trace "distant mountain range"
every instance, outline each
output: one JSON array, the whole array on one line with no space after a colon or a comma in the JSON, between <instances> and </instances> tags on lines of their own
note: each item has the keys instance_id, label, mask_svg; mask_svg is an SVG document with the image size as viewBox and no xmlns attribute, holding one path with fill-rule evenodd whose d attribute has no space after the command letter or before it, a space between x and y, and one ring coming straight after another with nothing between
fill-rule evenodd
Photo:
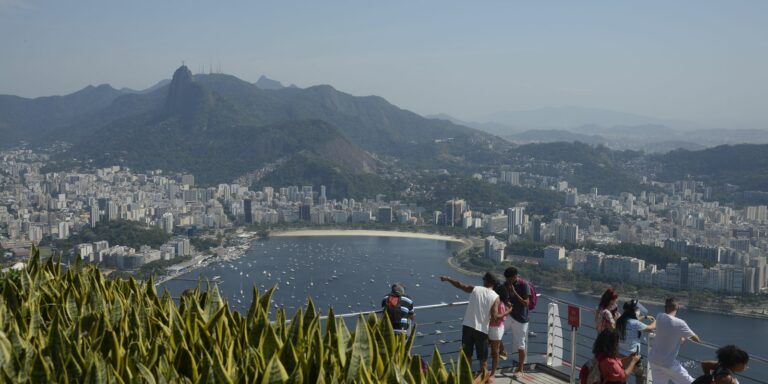
<instances>
[{"instance_id":1,"label":"distant mountain range","mask_svg":"<svg viewBox=\"0 0 768 384\"><path fill-rule=\"evenodd\" d=\"M255 85L226 74L193 74L183 65L174 74L170 82L163 81L144 91L117 90L107 85L86 88L71 95L34 99L6 96L0 97L0 134L9 138L0 145L9 146L23 141L42 145L59 140L74 143L70 150L54 159L61 168L79 164L93 166L120 164L140 169L160 168L195 173L203 183L224 182L278 160L293 170L277 173L283 176L292 175L306 180L312 176L300 168L312 168L317 173L336 174L339 181L356 180L352 175L375 174L381 165L380 159L392 158L404 165L413 164L444 167L458 166L488 158L488 147L505 147L504 142L489 134L456 124L429 119L399 108L376 96L358 97L341 92L326 84L307 88L284 87L278 82L262 76ZM340 183L338 190L349 190L351 186Z\"/></svg>"},{"instance_id":2,"label":"distant mountain range","mask_svg":"<svg viewBox=\"0 0 768 384\"><path fill-rule=\"evenodd\" d=\"M648 152L666 152L679 148L693 150L727 144L754 143L768 143L768 130L752 129L703 128L695 123L679 120L662 119L634 114L595 108L569 107L560 107L511 112L500 112L479 117L474 121L462 121L446 114L437 114L429 117L450 121L498 135L518 144L555 142L563 141L570 142L576 141L593 144L603 144L611 148L641 150Z\"/></svg>"}]
</instances>

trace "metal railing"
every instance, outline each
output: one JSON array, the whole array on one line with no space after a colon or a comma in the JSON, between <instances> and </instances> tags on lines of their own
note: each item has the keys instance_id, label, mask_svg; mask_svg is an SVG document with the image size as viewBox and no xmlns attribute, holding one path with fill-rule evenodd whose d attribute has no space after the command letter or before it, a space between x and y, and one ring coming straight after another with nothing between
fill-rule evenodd
<instances>
[{"instance_id":1,"label":"metal railing","mask_svg":"<svg viewBox=\"0 0 768 384\"><path fill-rule=\"evenodd\" d=\"M597 333L596 328L589 324L594 316L595 309L587 307L546 295L541 296L549 301L548 310L549 324L548 337L547 365L557 368L559 365L570 370L569 376L571 383L576 383L579 367L592 358L592 344ZM567 321L567 317L560 315L560 306L572 306L589 314L586 322L582 321L580 329L571 331L569 336L563 336L563 321ZM643 339L640 354L647 374L646 383L653 383L652 372L647 356L653 346L654 333L649 333L647 339ZM755 383L760 384L768 384L768 375L754 374L747 371L736 374L741 384ZM768 373L768 358L750 353L750 363L759 363L764 371ZM720 346L706 342L698 343L692 342L687 344L694 348L705 348L711 350L717 350ZM700 364L703 360L694 358L687 354L681 353L679 359L688 363ZM691 372L693 377L697 377L703 374L700 368L696 367ZM583 329L590 330L584 333ZM564 356L568 356L567 360Z\"/></svg>"},{"instance_id":2,"label":"metal railing","mask_svg":"<svg viewBox=\"0 0 768 384\"><path fill-rule=\"evenodd\" d=\"M578 373L581 366L592 358L592 344L597 333L596 328L592 325L595 309L587 307L542 294L538 309L530 313L529 336L527 344L527 362L544 365L560 376L575 384L578 380ZM433 352L436 348L447 363L457 359L461 346L461 333L463 314L467 301L461 301L413 307L416 313L415 329L417 337L411 353L430 360ZM645 383L652 383L652 374L647 356L653 345L654 334L650 333L642 343L641 354L645 372L650 372ZM571 329L567 324L567 306L573 306L586 313L579 329ZM768 375L746 372L736 374L742 384L768 384ZM750 364L761 364L768 373L768 358L750 353ZM349 319L372 313L382 313L378 310L335 315L336 318ZM509 357L507 361L500 361L500 368L510 367L517 356L516 351L507 350ZM697 348L716 350L719 346L707 342L697 343L687 343ZM685 362L699 364L701 360L682 353L678 357ZM688 370L696 377L702 374L701 369ZM544 340L538 335L547 335Z\"/></svg>"}]
</instances>

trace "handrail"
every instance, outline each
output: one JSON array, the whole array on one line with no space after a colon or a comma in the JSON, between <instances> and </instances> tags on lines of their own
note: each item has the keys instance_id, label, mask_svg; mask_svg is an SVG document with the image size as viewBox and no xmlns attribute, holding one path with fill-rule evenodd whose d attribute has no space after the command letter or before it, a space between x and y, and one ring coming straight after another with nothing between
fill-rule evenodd
<instances>
[{"instance_id":1,"label":"handrail","mask_svg":"<svg viewBox=\"0 0 768 384\"><path fill-rule=\"evenodd\" d=\"M434 304L419 306L414 306L413 309L414 311L418 310L420 311L445 308L466 305L470 302L466 301L460 301L458 302L444 303ZM381 310L369 311L355 312L351 313L339 314L334 314L334 318L343 318L356 317L360 315L367 315L373 313L381 313L384 311L380 309ZM321 316L320 319L324 320L328 318L327 314L326 316Z\"/></svg>"},{"instance_id":2,"label":"handrail","mask_svg":"<svg viewBox=\"0 0 768 384\"><path fill-rule=\"evenodd\" d=\"M457 301L459 302L442 303L418 306L413 308L417 311L425 311L442 309L467 305L469 301ZM543 294L539 295L554 304L573 305L591 313L595 313L595 309ZM576 344L579 348L575 355L580 359L588 359L592 357L582 354L584 348L590 349L583 341L591 338L580 333ZM412 346L415 348L428 348L434 345L439 345L454 344L461 341L452 339L445 340L435 340L432 342L423 343ZM434 326L445 325L461 321L460 317L457 319L437 320L420 324L426 326ZM347 318L374 313L381 313L382 310L369 311L349 313L334 315L335 318ZM442 334L456 334L460 330L453 329L451 330L426 332L417 336L436 336ZM750 361L755 361L768 364L768 358L758 355L750 354ZM717 350L721 346L708 342L700 342L695 344L713 350ZM753 382L762 383L767 383L763 380L754 378L739 372L738 376ZM554 324L549 324L546 322L532 321L532 323L545 326L558 326ZM568 347L564 345L552 347L560 351L569 351ZM570 362L563 359L561 362L576 365L576 362ZM587 324L582 324L583 327L595 329ZM448 354L457 353L455 352L448 351L440 353ZM555 337L565 340L565 335ZM564 316L558 315L558 319L566 319ZM327 316L322 316L321 319L327 319ZM689 360L700 361L696 359L688 358ZM542 313L537 313L547 316L546 312ZM532 341L528 344L536 344L536 342ZM645 339L641 343L646 344ZM686 358L683 354L679 356ZM431 355L422 355L426 357Z\"/></svg>"}]
</instances>

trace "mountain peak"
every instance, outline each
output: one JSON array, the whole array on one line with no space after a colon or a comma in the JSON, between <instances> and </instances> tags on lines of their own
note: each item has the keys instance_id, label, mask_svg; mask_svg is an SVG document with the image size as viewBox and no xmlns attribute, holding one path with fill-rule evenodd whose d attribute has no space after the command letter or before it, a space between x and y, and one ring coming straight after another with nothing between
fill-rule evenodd
<instances>
[{"instance_id":1,"label":"mountain peak","mask_svg":"<svg viewBox=\"0 0 768 384\"><path fill-rule=\"evenodd\" d=\"M182 65L175 71L172 78L172 82L193 82L193 75L189 69L186 65Z\"/></svg>"},{"instance_id":2,"label":"mountain peak","mask_svg":"<svg viewBox=\"0 0 768 384\"><path fill-rule=\"evenodd\" d=\"M181 65L174 73L169 86L168 95L166 101L166 111L171 114L187 114L193 112L206 104L207 94L201 85L196 83L190 70L185 65Z\"/></svg>"},{"instance_id":3,"label":"mountain peak","mask_svg":"<svg viewBox=\"0 0 768 384\"><path fill-rule=\"evenodd\" d=\"M281 82L274 80L269 78L262 74L259 79L254 84L259 88L267 90L276 90L285 88Z\"/></svg>"}]
</instances>

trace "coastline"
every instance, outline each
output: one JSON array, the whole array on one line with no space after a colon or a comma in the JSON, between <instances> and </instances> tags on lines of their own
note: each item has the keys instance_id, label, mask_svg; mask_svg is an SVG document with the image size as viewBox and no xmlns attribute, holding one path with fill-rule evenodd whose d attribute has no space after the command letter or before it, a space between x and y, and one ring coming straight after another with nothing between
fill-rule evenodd
<instances>
[{"instance_id":1,"label":"coastline","mask_svg":"<svg viewBox=\"0 0 768 384\"><path fill-rule=\"evenodd\" d=\"M465 243L465 240L450 236L424 233L378 230L356 230L334 229L300 229L294 230L277 231L270 233L269 237L312 237L335 236L356 236L379 237L390 237L411 238L435 240L458 242Z\"/></svg>"},{"instance_id":2,"label":"coastline","mask_svg":"<svg viewBox=\"0 0 768 384\"><path fill-rule=\"evenodd\" d=\"M464 244L464 248L473 246L472 240L468 239L462 239L450 236L424 233L380 230L355 230L333 229L289 229L270 233L269 237L312 237L335 236L353 236L409 238L433 240L456 242ZM230 247L226 256L222 259L205 261L196 259L189 261L183 270L175 273L170 273L159 277L155 284L157 286L177 278L212 263L231 261L243 256L252 246L254 241L259 240L254 233L240 237L247 239L248 246L238 247ZM469 270L465 274L473 274ZM457 266L452 265L450 266L457 269Z\"/></svg>"},{"instance_id":3,"label":"coastline","mask_svg":"<svg viewBox=\"0 0 768 384\"><path fill-rule=\"evenodd\" d=\"M727 315L760 319L768 320L768 315L759 314L737 310L730 311L717 308L710 308L694 306L690 306L684 303L684 307L689 310L705 313L713 313ZM447 263L454 271L471 276L482 276L482 273L466 269L459 265L454 256L452 256L447 259ZM545 288L548 290L566 292L568 292L579 295L585 295L599 299L600 295L583 292L578 292L577 290L565 287L555 286ZM640 300L644 303L661 306L665 304L655 299L639 297ZM631 299L631 297L620 296L621 300Z\"/></svg>"}]
</instances>

